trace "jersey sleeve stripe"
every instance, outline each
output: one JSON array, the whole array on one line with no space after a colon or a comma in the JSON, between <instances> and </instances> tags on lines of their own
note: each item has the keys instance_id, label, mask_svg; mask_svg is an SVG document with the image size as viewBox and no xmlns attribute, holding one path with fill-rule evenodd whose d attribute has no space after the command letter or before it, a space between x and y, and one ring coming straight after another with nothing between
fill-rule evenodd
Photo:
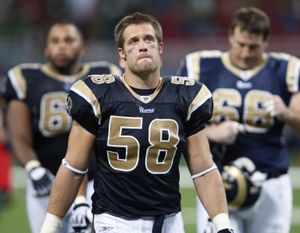
<instances>
[{"instance_id":1,"label":"jersey sleeve stripe","mask_svg":"<svg viewBox=\"0 0 300 233\"><path fill-rule=\"evenodd\" d=\"M23 100L24 98L25 100L27 87L26 82L24 76L22 75L22 71L20 67L16 67L12 69L8 72L8 74L9 78L14 88L19 99Z\"/></svg>"},{"instance_id":2,"label":"jersey sleeve stripe","mask_svg":"<svg viewBox=\"0 0 300 233\"><path fill-rule=\"evenodd\" d=\"M101 119L101 111L100 104L91 89L81 80L80 80L73 84L73 85L70 90L76 93L87 101L91 106L93 110L95 117L97 117L99 119L99 123Z\"/></svg>"},{"instance_id":3,"label":"jersey sleeve stripe","mask_svg":"<svg viewBox=\"0 0 300 233\"><path fill-rule=\"evenodd\" d=\"M201 53L199 52L195 52L197 53L192 53L188 55L187 54L186 61L187 73L188 77L189 77L195 80L199 80L200 78L200 67Z\"/></svg>"},{"instance_id":4,"label":"jersey sleeve stripe","mask_svg":"<svg viewBox=\"0 0 300 233\"><path fill-rule=\"evenodd\" d=\"M210 98L212 97L212 95L208 88L204 85L203 84L200 90L196 96L193 100L189 107L187 116L186 120L188 121L190 118L193 112L197 109Z\"/></svg>"},{"instance_id":5,"label":"jersey sleeve stripe","mask_svg":"<svg viewBox=\"0 0 300 233\"><path fill-rule=\"evenodd\" d=\"M289 91L293 93L299 91L299 84L300 66L300 60L295 57L291 57L289 60L287 69L286 82L287 86Z\"/></svg>"}]
</instances>

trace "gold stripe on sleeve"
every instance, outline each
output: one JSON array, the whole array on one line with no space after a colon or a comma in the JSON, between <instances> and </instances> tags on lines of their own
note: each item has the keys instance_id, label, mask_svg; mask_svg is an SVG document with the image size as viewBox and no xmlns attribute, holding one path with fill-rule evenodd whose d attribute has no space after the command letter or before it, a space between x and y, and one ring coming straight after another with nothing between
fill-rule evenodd
<instances>
[{"instance_id":1,"label":"gold stripe on sleeve","mask_svg":"<svg viewBox=\"0 0 300 233\"><path fill-rule=\"evenodd\" d=\"M299 80L300 60L297 58L292 56L289 60L288 63L286 78L286 82L288 90L293 93L299 91L299 90L298 86Z\"/></svg>"},{"instance_id":2,"label":"gold stripe on sleeve","mask_svg":"<svg viewBox=\"0 0 300 233\"><path fill-rule=\"evenodd\" d=\"M16 92L19 99L24 99L26 96L27 87L25 79L22 73L21 67L19 66L17 66L15 67L9 71L9 77Z\"/></svg>"},{"instance_id":3,"label":"gold stripe on sleeve","mask_svg":"<svg viewBox=\"0 0 300 233\"><path fill-rule=\"evenodd\" d=\"M212 95L209 89L204 85L203 84L200 90L193 100L188 109L187 120L189 120L193 112L197 109L204 103L206 102L206 100L212 97Z\"/></svg>"},{"instance_id":4,"label":"gold stripe on sleeve","mask_svg":"<svg viewBox=\"0 0 300 233\"><path fill-rule=\"evenodd\" d=\"M195 80L200 80L200 68L201 52L194 52L196 53L192 53L188 55L187 55L186 59L187 73L188 77L189 77Z\"/></svg>"},{"instance_id":5,"label":"gold stripe on sleeve","mask_svg":"<svg viewBox=\"0 0 300 233\"><path fill-rule=\"evenodd\" d=\"M81 80L80 80L76 82L75 82L71 88L71 90L78 94L79 95L83 98L90 104L93 109L94 114L99 120L100 123L101 117L101 109L100 104L97 98L89 87Z\"/></svg>"}]
</instances>

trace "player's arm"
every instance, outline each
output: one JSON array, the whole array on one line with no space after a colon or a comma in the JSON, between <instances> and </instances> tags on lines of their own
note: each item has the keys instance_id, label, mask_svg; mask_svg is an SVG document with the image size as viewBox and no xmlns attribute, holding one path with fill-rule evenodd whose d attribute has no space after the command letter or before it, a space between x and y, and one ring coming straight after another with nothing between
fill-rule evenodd
<instances>
[{"instance_id":1,"label":"player's arm","mask_svg":"<svg viewBox=\"0 0 300 233\"><path fill-rule=\"evenodd\" d=\"M274 104L274 108L273 113L278 119L286 122L290 127L290 128L294 130L298 137L300 137L300 92L293 94L289 106L286 106L280 97L275 95L272 98Z\"/></svg>"},{"instance_id":2,"label":"player's arm","mask_svg":"<svg viewBox=\"0 0 300 233\"><path fill-rule=\"evenodd\" d=\"M212 159L206 135L202 130L197 133L192 135L187 138L187 162L198 196L206 210L209 216L213 221L219 233L222 229L225 232L229 232L230 226L228 215L227 203L224 188L222 181L221 176Z\"/></svg>"},{"instance_id":3,"label":"player's arm","mask_svg":"<svg viewBox=\"0 0 300 233\"><path fill-rule=\"evenodd\" d=\"M33 142L32 130L30 120L30 113L27 105L23 101L17 100L13 100L8 104L7 117L7 124L10 140L12 144L13 150L15 155L23 167L25 167L34 188L35 195L42 196L49 195L51 188L52 184L53 176L49 170L43 167L42 167L32 146Z\"/></svg>"},{"instance_id":4,"label":"player's arm","mask_svg":"<svg viewBox=\"0 0 300 233\"><path fill-rule=\"evenodd\" d=\"M68 143L68 147L67 152L65 158L65 163L61 165L59 169L52 189L48 208L48 212L42 227L41 233L52 233L57 232L61 225L61 221L71 206L79 190L79 188L86 173L88 166L92 149L95 141L95 136L74 121L70 134Z\"/></svg>"},{"instance_id":5,"label":"player's arm","mask_svg":"<svg viewBox=\"0 0 300 233\"><path fill-rule=\"evenodd\" d=\"M245 129L243 125L237 122L228 120L215 124L207 125L204 131L210 141L218 143L230 144L234 143L236 138L239 133L244 133Z\"/></svg>"},{"instance_id":6,"label":"player's arm","mask_svg":"<svg viewBox=\"0 0 300 233\"><path fill-rule=\"evenodd\" d=\"M28 162L33 160L37 160L37 156L33 149L32 144L32 130L30 122L30 114L27 104L22 101L17 100L13 100L8 104L7 115L7 124L10 140L12 144L13 150L15 155L21 164L24 168Z\"/></svg>"}]
</instances>

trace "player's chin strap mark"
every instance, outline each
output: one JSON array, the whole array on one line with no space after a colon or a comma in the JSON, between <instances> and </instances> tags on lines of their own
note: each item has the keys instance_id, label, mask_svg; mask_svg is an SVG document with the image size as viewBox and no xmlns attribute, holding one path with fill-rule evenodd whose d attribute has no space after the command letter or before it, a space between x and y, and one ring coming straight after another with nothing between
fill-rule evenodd
<instances>
[{"instance_id":1,"label":"player's chin strap mark","mask_svg":"<svg viewBox=\"0 0 300 233\"><path fill-rule=\"evenodd\" d=\"M62 165L68 169L75 173L84 175L85 174L88 172L88 169L87 169L83 171L76 168L75 168L68 163L64 158L62 161Z\"/></svg>"},{"instance_id":2,"label":"player's chin strap mark","mask_svg":"<svg viewBox=\"0 0 300 233\"><path fill-rule=\"evenodd\" d=\"M211 167L201 172L195 174L191 176L193 180L194 179L195 179L204 175L215 169L217 169L217 167L214 163Z\"/></svg>"}]
</instances>

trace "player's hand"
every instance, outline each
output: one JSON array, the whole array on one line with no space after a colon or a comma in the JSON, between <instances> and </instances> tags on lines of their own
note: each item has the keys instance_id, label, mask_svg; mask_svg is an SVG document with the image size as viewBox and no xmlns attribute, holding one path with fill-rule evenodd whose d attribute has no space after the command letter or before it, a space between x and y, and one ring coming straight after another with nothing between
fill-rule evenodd
<instances>
[{"instance_id":1,"label":"player's hand","mask_svg":"<svg viewBox=\"0 0 300 233\"><path fill-rule=\"evenodd\" d=\"M267 112L268 112L271 117L277 117L278 120L285 121L288 119L290 111L286 104L283 101L281 97L277 95L273 95L272 97L267 100L263 102L263 106Z\"/></svg>"},{"instance_id":2,"label":"player's hand","mask_svg":"<svg viewBox=\"0 0 300 233\"><path fill-rule=\"evenodd\" d=\"M237 122L228 120L220 123L215 126L218 131L217 132L218 137L217 142L227 144L232 144L235 142L236 138L239 133L244 133L245 131L245 129L243 125Z\"/></svg>"},{"instance_id":3,"label":"player's hand","mask_svg":"<svg viewBox=\"0 0 300 233\"><path fill-rule=\"evenodd\" d=\"M90 232L90 229L92 220L92 216L91 209L87 202L79 202L74 205L70 220L71 225L75 233L85 233Z\"/></svg>"},{"instance_id":4,"label":"player's hand","mask_svg":"<svg viewBox=\"0 0 300 233\"><path fill-rule=\"evenodd\" d=\"M28 175L29 173L29 177L32 182L34 188L36 192L36 195L40 197L50 195L52 184L53 176L49 170L41 166L36 166L29 170Z\"/></svg>"}]
</instances>

